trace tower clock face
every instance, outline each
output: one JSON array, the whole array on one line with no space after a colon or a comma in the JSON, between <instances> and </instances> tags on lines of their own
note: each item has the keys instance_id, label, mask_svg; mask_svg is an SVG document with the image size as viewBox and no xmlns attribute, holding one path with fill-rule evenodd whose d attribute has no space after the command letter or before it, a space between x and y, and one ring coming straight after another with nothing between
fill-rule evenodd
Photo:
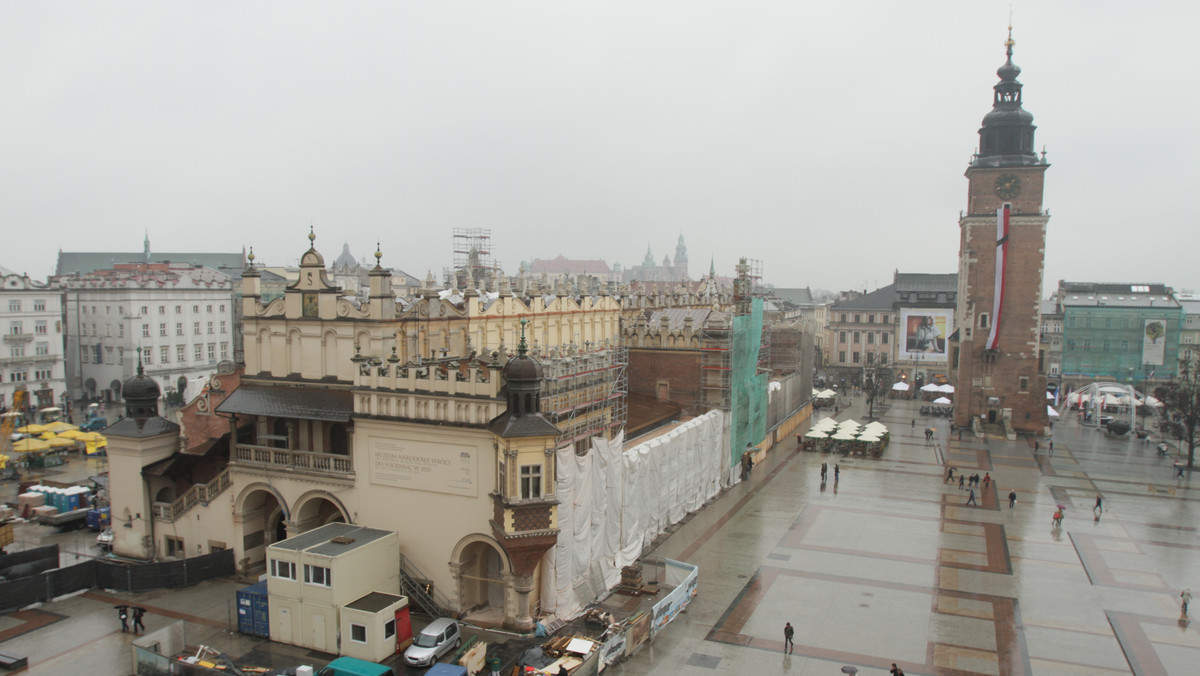
<instances>
[{"instance_id":1,"label":"tower clock face","mask_svg":"<svg viewBox=\"0 0 1200 676\"><path fill-rule=\"evenodd\" d=\"M1003 199L1012 199L1019 195L1021 191L1021 183L1020 179L1017 175L1010 173L1004 173L997 178L994 189L997 196Z\"/></svg>"}]
</instances>

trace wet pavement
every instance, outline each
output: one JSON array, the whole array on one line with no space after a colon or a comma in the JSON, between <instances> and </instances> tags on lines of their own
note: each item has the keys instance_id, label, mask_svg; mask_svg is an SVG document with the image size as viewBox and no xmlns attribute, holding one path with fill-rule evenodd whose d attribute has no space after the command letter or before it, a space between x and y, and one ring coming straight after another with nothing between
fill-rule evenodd
<instances>
[{"instance_id":1,"label":"wet pavement","mask_svg":"<svg viewBox=\"0 0 1200 676\"><path fill-rule=\"evenodd\" d=\"M1200 659L1200 627L1180 619L1179 593L1185 586L1200 589L1200 501L1191 478L1173 479L1172 458L1156 456L1153 443L1111 438L1070 418L1055 425L1053 456L1042 439L1036 455L1032 439L950 438L948 419L919 416L919 402L893 401L881 418L892 430L892 442L881 460L798 452L794 441L778 445L752 474L666 538L652 553L700 565L700 592L688 609L653 642L610 672L618 675L746 673L836 674L847 664L865 674L885 674L893 661L910 674L1194 674ZM149 631L182 618L193 622L198 639L236 656L269 649L274 659L314 659L303 649L274 645L230 632L232 601L240 583L218 580L186 589L133 595L94 591L0 618L0 647L31 656L31 673L128 674L130 636L121 634L113 606L116 599L152 608L146 620ZM944 481L948 465L993 479L978 490L978 506L966 506L968 492ZM794 651L783 653L783 623L796 627ZM1067 507L1061 530L1050 526L1056 504ZM865 409L860 400L836 418L862 417ZM830 463L830 482L820 485L820 463ZM1091 511L1098 493L1105 498L1099 517ZM832 482L833 463L840 465L840 482ZM925 427L937 428L932 441L924 440ZM1008 507L1008 491L1017 493L1017 505Z\"/></svg>"}]
</instances>

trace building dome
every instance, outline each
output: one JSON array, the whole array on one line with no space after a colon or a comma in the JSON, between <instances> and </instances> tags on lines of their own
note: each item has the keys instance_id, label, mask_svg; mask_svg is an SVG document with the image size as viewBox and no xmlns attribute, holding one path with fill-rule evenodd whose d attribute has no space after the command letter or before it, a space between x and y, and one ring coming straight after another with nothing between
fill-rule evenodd
<instances>
[{"instance_id":1,"label":"building dome","mask_svg":"<svg viewBox=\"0 0 1200 676\"><path fill-rule=\"evenodd\" d=\"M543 376L543 368L537 360L522 352L507 361L502 371L505 380L510 383L517 381L540 381Z\"/></svg>"},{"instance_id":2,"label":"building dome","mask_svg":"<svg viewBox=\"0 0 1200 676\"><path fill-rule=\"evenodd\" d=\"M126 417L134 419L140 428L147 419L158 416L158 400L161 394L161 390L157 382L152 378L145 375L141 360L141 352L139 347L138 356L138 362L136 374L125 382L122 388L122 396L126 405Z\"/></svg>"}]
</instances>

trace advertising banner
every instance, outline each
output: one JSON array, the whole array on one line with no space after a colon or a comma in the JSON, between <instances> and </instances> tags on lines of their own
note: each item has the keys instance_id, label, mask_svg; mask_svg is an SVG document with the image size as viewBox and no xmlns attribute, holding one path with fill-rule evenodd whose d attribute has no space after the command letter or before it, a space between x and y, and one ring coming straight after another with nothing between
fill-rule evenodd
<instances>
[{"instance_id":1,"label":"advertising banner","mask_svg":"<svg viewBox=\"0 0 1200 676\"><path fill-rule=\"evenodd\" d=\"M1147 319L1144 324L1142 363L1158 366L1163 364L1166 340L1166 329L1167 323L1165 319Z\"/></svg>"},{"instance_id":2,"label":"advertising banner","mask_svg":"<svg viewBox=\"0 0 1200 676\"><path fill-rule=\"evenodd\" d=\"M900 312L900 332L898 350L898 359L910 361L926 361L934 363L945 363L948 359L948 340L953 324L953 310L944 308L934 309L906 308Z\"/></svg>"}]
</instances>

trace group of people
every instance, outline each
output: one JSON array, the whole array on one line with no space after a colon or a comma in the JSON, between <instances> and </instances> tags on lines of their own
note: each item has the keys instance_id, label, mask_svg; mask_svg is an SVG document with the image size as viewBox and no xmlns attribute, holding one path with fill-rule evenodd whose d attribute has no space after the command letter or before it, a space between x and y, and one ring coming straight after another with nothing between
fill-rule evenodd
<instances>
[{"instance_id":1,"label":"group of people","mask_svg":"<svg viewBox=\"0 0 1200 676\"><path fill-rule=\"evenodd\" d=\"M139 606L118 605L114 607L118 610L118 616L120 621L122 634L131 631L135 634L144 632L145 628L143 623L143 619L146 609ZM132 628L129 627L129 621L132 617Z\"/></svg>"},{"instance_id":2,"label":"group of people","mask_svg":"<svg viewBox=\"0 0 1200 676\"><path fill-rule=\"evenodd\" d=\"M827 463L822 463L820 471L821 484L827 483L828 471ZM839 482L840 478L840 468L838 464L835 464L833 472L834 474L834 480L835 484Z\"/></svg>"}]
</instances>

